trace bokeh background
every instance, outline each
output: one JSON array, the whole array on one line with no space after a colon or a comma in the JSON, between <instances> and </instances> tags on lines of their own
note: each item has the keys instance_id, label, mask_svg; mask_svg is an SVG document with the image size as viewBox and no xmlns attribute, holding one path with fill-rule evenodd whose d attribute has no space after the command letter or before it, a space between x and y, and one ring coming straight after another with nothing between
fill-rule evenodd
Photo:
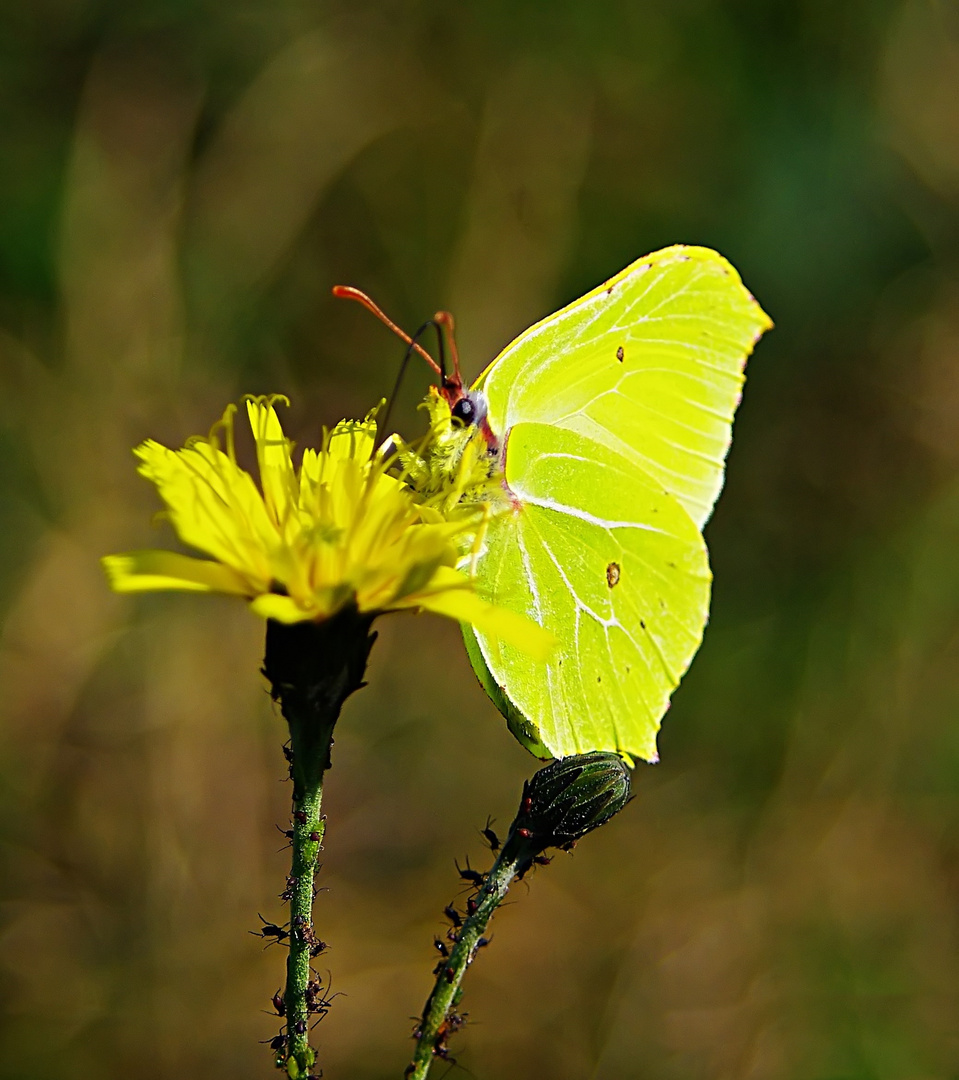
<instances>
[{"instance_id":1,"label":"bokeh background","mask_svg":"<svg viewBox=\"0 0 959 1080\"><path fill-rule=\"evenodd\" d=\"M959 1072L959 8L944 0L511 0L358 0L33 0L0 10L0 1077L231 1080L271 1076L269 998L280 982L284 955L249 936L259 913L282 921L283 730L258 672L264 628L238 604L189 596L115 598L101 580L99 554L154 544L155 495L135 474L129 448L148 435L178 446L244 392L288 392L288 429L304 444L343 415L362 415L391 385L403 348L359 308L329 297L337 281L364 287L409 328L443 306L456 312L467 373L474 374L519 330L648 251L678 241L715 245L729 257L778 324L752 360L724 494L708 532L717 585L708 636L665 721L659 766L638 768L635 800L616 821L519 887L468 981L456 1072L484 1080L949 1080ZM430 941L457 889L453 856L485 865L479 831L490 814L505 826L534 762L515 744L474 680L452 624L409 616L382 620L367 687L349 703L337 736L318 923L338 999L316 1036L330 1080L401 1077L435 957ZM411 434L428 375L421 369L407 383L396 419Z\"/></svg>"}]
</instances>

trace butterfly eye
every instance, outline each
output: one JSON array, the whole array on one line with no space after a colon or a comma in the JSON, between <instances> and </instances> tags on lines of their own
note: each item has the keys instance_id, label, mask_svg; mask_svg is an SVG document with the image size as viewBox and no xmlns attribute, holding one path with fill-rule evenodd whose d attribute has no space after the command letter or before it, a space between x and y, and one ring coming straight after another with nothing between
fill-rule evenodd
<instances>
[{"instance_id":1,"label":"butterfly eye","mask_svg":"<svg viewBox=\"0 0 959 1080\"><path fill-rule=\"evenodd\" d=\"M451 413L453 419L457 420L464 426L468 427L481 423L488 412L484 395L478 391L469 391L458 401L452 406Z\"/></svg>"},{"instance_id":2,"label":"butterfly eye","mask_svg":"<svg viewBox=\"0 0 959 1080\"><path fill-rule=\"evenodd\" d=\"M463 426L471 426L475 421L476 410L474 404L468 396L464 396L452 407L451 414L454 419L460 421Z\"/></svg>"}]
</instances>

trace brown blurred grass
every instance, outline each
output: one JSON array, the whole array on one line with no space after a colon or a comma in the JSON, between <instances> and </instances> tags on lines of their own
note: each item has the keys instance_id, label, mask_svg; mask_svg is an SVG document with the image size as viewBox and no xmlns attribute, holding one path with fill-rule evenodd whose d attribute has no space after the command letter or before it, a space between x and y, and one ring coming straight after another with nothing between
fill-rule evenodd
<instances>
[{"instance_id":1,"label":"brown blurred grass","mask_svg":"<svg viewBox=\"0 0 959 1080\"><path fill-rule=\"evenodd\" d=\"M274 826L287 815L279 723L258 673L263 627L236 605L182 596L124 600L107 594L96 560L103 552L151 544L152 493L135 477L129 448L148 435L177 445L244 391L289 392L295 437L314 442L321 424L364 412L390 385L399 354L377 325L327 297L339 279L364 286L406 324L451 305L471 371L526 324L645 251L678 240L720 245L779 323L754 360L725 495L709 532L718 587L708 640L665 724L662 765L637 773L637 800L612 824L517 890L466 988L470 1023L453 1051L476 1077L947 1080L959 1071L957 973L959 551L959 186L959 33L947 4L724 5L559 5L546 21L533 6L450 9L437 4L344 8L138 4L121 13L61 3L8 13L0 108L8 119L0 221L0 482L2 880L0 1076L267 1076L268 1003L284 958L247 935L258 913L278 918L285 861ZM490 813L505 822L533 762L510 739L471 675L454 628L423 619L384 619L367 688L350 703L337 739L318 920L339 999L318 1035L328 1077L401 1076L411 1022L428 989L432 937L456 888L453 855L483 860L478 830ZM405 392L400 419L413 431L422 378Z\"/></svg>"}]
</instances>

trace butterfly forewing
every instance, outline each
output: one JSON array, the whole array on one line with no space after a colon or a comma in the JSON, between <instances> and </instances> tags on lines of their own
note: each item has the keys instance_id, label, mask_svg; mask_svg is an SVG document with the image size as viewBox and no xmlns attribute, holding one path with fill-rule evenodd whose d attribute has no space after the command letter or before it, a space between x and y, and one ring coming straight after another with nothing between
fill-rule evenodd
<instances>
[{"instance_id":1,"label":"butterfly forewing","mask_svg":"<svg viewBox=\"0 0 959 1080\"><path fill-rule=\"evenodd\" d=\"M506 481L516 500L516 510L492 521L477 577L480 590L492 602L524 613L555 634L559 644L549 662L532 664L526 655L477 633L476 639L493 683L527 722L526 741L537 743L552 755L561 756L597 749L620 750L652 761L656 758L655 738L670 695L699 645L708 607L710 576L704 543L698 529L678 501L664 491L662 485L633 462L574 431L548 424L518 423L510 430L506 455Z\"/></svg>"},{"instance_id":2,"label":"butterfly forewing","mask_svg":"<svg viewBox=\"0 0 959 1080\"><path fill-rule=\"evenodd\" d=\"M678 498L700 529L708 517L722 484L723 464L730 442L732 418L740 398L745 358L770 322L726 259L707 249L677 246L642 258L590 293L524 332L493 362L476 383L487 395L491 427L500 435L522 422L540 422L578 432L624 456Z\"/></svg>"}]
</instances>

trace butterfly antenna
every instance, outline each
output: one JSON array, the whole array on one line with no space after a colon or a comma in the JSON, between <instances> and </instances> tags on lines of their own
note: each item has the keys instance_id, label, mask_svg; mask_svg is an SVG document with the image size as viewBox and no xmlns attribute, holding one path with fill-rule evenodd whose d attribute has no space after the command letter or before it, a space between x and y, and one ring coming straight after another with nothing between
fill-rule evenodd
<instances>
[{"instance_id":1,"label":"butterfly antenna","mask_svg":"<svg viewBox=\"0 0 959 1080\"><path fill-rule=\"evenodd\" d=\"M445 373L428 352L404 331L399 327L364 293L360 290L350 286L337 285L332 288L333 295L339 298L351 299L361 304L404 341L425 360L440 378L445 378Z\"/></svg>"},{"instance_id":2,"label":"butterfly antenna","mask_svg":"<svg viewBox=\"0 0 959 1080\"><path fill-rule=\"evenodd\" d=\"M440 362L438 369L441 378L445 384L446 374L445 355L443 339L439 327L434 320L430 318L415 333L412 337L400 365L391 395L388 400L387 408L380 426L385 438L389 432L389 422L409 361L415 350L419 348L418 339L431 327L436 329L438 339Z\"/></svg>"},{"instance_id":3,"label":"butterfly antenna","mask_svg":"<svg viewBox=\"0 0 959 1080\"><path fill-rule=\"evenodd\" d=\"M433 321L437 327L441 341L440 350L443 361L442 385L444 390L452 391L458 395L462 390L463 385L457 348L455 338L454 320L452 314L446 310L435 313ZM448 343L452 364L452 374L447 377L445 367L445 358L443 351L442 340L444 335ZM445 333L439 333L441 327Z\"/></svg>"}]
</instances>

